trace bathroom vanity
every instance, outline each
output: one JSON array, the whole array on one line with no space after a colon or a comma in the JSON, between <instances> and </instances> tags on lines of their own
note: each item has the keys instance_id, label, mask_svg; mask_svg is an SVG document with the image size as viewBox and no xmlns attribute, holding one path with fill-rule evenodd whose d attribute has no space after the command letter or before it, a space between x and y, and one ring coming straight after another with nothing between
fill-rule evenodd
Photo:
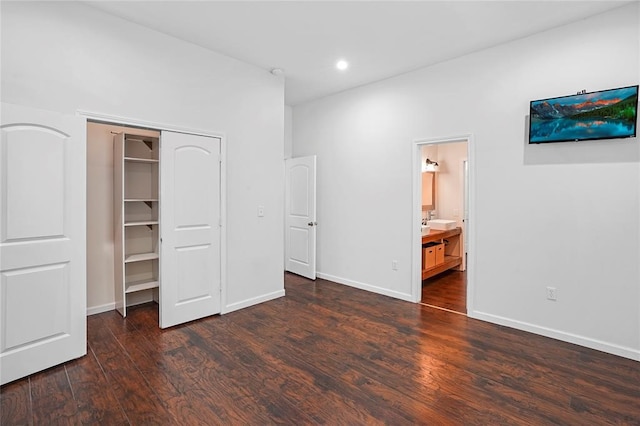
<instances>
[{"instance_id":1,"label":"bathroom vanity","mask_svg":"<svg viewBox=\"0 0 640 426\"><path fill-rule=\"evenodd\" d=\"M448 270L461 267L462 261L462 255L463 251L461 237L462 228L458 227L450 230L438 230L430 229L429 233L422 236L422 280L429 278Z\"/></svg>"}]
</instances>

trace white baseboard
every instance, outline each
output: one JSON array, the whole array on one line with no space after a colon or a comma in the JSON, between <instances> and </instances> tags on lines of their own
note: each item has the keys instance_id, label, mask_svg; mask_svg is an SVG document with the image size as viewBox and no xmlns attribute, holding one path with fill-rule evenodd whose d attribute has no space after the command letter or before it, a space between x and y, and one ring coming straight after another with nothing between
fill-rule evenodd
<instances>
[{"instance_id":1,"label":"white baseboard","mask_svg":"<svg viewBox=\"0 0 640 426\"><path fill-rule=\"evenodd\" d=\"M113 303L109 303L97 306L87 307L87 316L93 315L101 313L110 311L115 310L115 302L111 302Z\"/></svg>"},{"instance_id":2,"label":"white baseboard","mask_svg":"<svg viewBox=\"0 0 640 426\"><path fill-rule=\"evenodd\" d=\"M149 291L137 293L134 297L127 301L129 302L126 307L130 307L154 301L153 296L153 292ZM105 304L96 306L88 307L87 310L87 316L93 315L115 310L116 308L115 302Z\"/></svg>"},{"instance_id":3,"label":"white baseboard","mask_svg":"<svg viewBox=\"0 0 640 426\"><path fill-rule=\"evenodd\" d=\"M492 323L501 325L566 342L597 350L637 361L640 361L640 350L622 346L582 336L532 324L478 311L468 312L468 317Z\"/></svg>"},{"instance_id":4,"label":"white baseboard","mask_svg":"<svg viewBox=\"0 0 640 426\"><path fill-rule=\"evenodd\" d=\"M364 283L343 278L319 272L316 273L317 277L323 279L342 284L363 290L410 302L415 303L411 295L411 294L402 293L379 287Z\"/></svg>"},{"instance_id":5,"label":"white baseboard","mask_svg":"<svg viewBox=\"0 0 640 426\"><path fill-rule=\"evenodd\" d=\"M283 289L275 292L270 293L238 302L227 305L223 308L221 314L225 314L261 303L265 302L285 296L285 290Z\"/></svg>"}]
</instances>

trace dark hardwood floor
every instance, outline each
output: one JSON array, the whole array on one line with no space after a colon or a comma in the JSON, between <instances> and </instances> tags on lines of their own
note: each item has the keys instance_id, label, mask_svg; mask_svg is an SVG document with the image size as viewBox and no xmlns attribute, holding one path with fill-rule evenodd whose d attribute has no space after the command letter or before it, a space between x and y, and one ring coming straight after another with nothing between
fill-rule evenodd
<instances>
[{"instance_id":1,"label":"dark hardwood floor","mask_svg":"<svg viewBox=\"0 0 640 426\"><path fill-rule=\"evenodd\" d=\"M447 309L461 313L466 314L466 291L467 287L466 278L466 271L450 270L425 280L422 283L422 298L421 302L430 305Z\"/></svg>"},{"instance_id":2,"label":"dark hardwood floor","mask_svg":"<svg viewBox=\"0 0 640 426\"><path fill-rule=\"evenodd\" d=\"M132 310L125 321L115 311L88 317L88 356L1 387L1 425L98 424L102 425L191 424L257 425L272 424L389 424L532 425L555 424L582 425L613 424L640 424L640 366L638 362L484 322L418 304L399 301L322 280L314 282L292 275L286 275L286 297L222 316L215 316L166 330L157 328L157 305L146 305Z\"/></svg>"}]
</instances>

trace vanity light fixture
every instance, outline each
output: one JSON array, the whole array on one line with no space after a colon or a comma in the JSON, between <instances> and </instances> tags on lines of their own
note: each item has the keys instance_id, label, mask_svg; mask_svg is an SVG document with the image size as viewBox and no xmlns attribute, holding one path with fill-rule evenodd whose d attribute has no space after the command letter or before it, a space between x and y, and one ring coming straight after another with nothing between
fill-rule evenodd
<instances>
[{"instance_id":1,"label":"vanity light fixture","mask_svg":"<svg viewBox=\"0 0 640 426\"><path fill-rule=\"evenodd\" d=\"M339 60L336 64L336 68L341 71L342 71L346 70L349 66L348 62L344 60Z\"/></svg>"},{"instance_id":2,"label":"vanity light fixture","mask_svg":"<svg viewBox=\"0 0 640 426\"><path fill-rule=\"evenodd\" d=\"M425 166L423 170L425 172L437 172L439 169L439 165L438 163L427 158L425 162Z\"/></svg>"}]
</instances>

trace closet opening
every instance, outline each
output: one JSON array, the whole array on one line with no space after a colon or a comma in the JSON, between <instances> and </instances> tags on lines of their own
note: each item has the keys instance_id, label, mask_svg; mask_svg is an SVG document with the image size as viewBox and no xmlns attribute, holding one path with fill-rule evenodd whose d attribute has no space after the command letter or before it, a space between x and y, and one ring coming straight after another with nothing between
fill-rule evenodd
<instances>
[{"instance_id":1,"label":"closet opening","mask_svg":"<svg viewBox=\"0 0 640 426\"><path fill-rule=\"evenodd\" d=\"M159 161L159 139L162 132L158 130L87 120L87 297L88 315L116 309L125 317L127 307L150 302L159 302L158 284L159 280L159 189L158 185ZM125 143L124 135L129 135Z\"/></svg>"},{"instance_id":2,"label":"closet opening","mask_svg":"<svg viewBox=\"0 0 640 426\"><path fill-rule=\"evenodd\" d=\"M149 302L158 302L158 323L162 329L222 312L225 272L225 161L224 139L221 135L159 126L154 129L130 121L105 122L87 115L87 313L92 314L116 309L125 318L129 307Z\"/></svg>"}]
</instances>

